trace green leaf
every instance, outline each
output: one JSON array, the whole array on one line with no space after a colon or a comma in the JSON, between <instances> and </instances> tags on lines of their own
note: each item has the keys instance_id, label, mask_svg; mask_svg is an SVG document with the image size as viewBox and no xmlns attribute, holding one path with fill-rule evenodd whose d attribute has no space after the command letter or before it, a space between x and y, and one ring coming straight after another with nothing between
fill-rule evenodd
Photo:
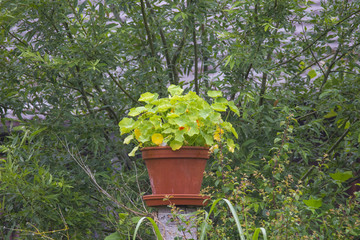
<instances>
[{"instance_id":1,"label":"green leaf","mask_svg":"<svg viewBox=\"0 0 360 240\"><path fill-rule=\"evenodd\" d=\"M173 141L170 142L170 147L171 147L173 151L180 149L182 147L183 143L178 141L173 140Z\"/></svg>"},{"instance_id":2,"label":"green leaf","mask_svg":"<svg viewBox=\"0 0 360 240\"><path fill-rule=\"evenodd\" d=\"M179 117L179 115L174 113L168 113L166 117L169 118L175 118Z\"/></svg>"},{"instance_id":3,"label":"green leaf","mask_svg":"<svg viewBox=\"0 0 360 240\"><path fill-rule=\"evenodd\" d=\"M217 111L222 112L226 111L227 107L225 104L217 103L213 103L211 106L211 108Z\"/></svg>"},{"instance_id":4,"label":"green leaf","mask_svg":"<svg viewBox=\"0 0 360 240\"><path fill-rule=\"evenodd\" d=\"M127 114L130 116L134 117L138 115L147 110L147 108L142 106L141 107L133 108L131 108L129 113Z\"/></svg>"},{"instance_id":5,"label":"green leaf","mask_svg":"<svg viewBox=\"0 0 360 240\"><path fill-rule=\"evenodd\" d=\"M121 135L122 135L129 132L134 129L133 128L135 123L136 122L132 119L130 118L124 118L119 122L120 132L121 130Z\"/></svg>"},{"instance_id":6,"label":"green leaf","mask_svg":"<svg viewBox=\"0 0 360 240\"><path fill-rule=\"evenodd\" d=\"M158 112L164 112L171 108L173 106L167 102L166 103L160 104L157 109Z\"/></svg>"},{"instance_id":7,"label":"green leaf","mask_svg":"<svg viewBox=\"0 0 360 240\"><path fill-rule=\"evenodd\" d=\"M317 76L317 75L316 71L312 69L312 71L311 69L308 73L308 75L311 79Z\"/></svg>"},{"instance_id":8,"label":"green leaf","mask_svg":"<svg viewBox=\"0 0 360 240\"><path fill-rule=\"evenodd\" d=\"M125 144L129 144L132 139L134 139L134 135L132 134L128 136L124 139L123 143Z\"/></svg>"},{"instance_id":9,"label":"green leaf","mask_svg":"<svg viewBox=\"0 0 360 240\"><path fill-rule=\"evenodd\" d=\"M33 137L37 135L47 129L47 127L43 127L43 128L37 130L33 132L30 136L31 137Z\"/></svg>"},{"instance_id":10,"label":"green leaf","mask_svg":"<svg viewBox=\"0 0 360 240\"><path fill-rule=\"evenodd\" d=\"M85 1L79 6L79 10L78 13L81 14L87 3L87 1Z\"/></svg>"},{"instance_id":11,"label":"green leaf","mask_svg":"<svg viewBox=\"0 0 360 240\"><path fill-rule=\"evenodd\" d=\"M322 199L315 199L312 197L308 200L303 200L303 201L309 208L315 210L313 209L317 209L321 207L322 205Z\"/></svg>"},{"instance_id":12,"label":"green leaf","mask_svg":"<svg viewBox=\"0 0 360 240\"><path fill-rule=\"evenodd\" d=\"M137 147L134 147L132 151L127 155L129 156L135 156L136 151L139 149L139 146L135 146Z\"/></svg>"},{"instance_id":13,"label":"green leaf","mask_svg":"<svg viewBox=\"0 0 360 240\"><path fill-rule=\"evenodd\" d=\"M350 121L347 121L345 125L344 129L348 129L349 128L351 124L350 125Z\"/></svg>"},{"instance_id":14,"label":"green leaf","mask_svg":"<svg viewBox=\"0 0 360 240\"><path fill-rule=\"evenodd\" d=\"M239 109L237 108L233 101L229 101L228 104L229 107L231 111L233 111L236 115L240 117Z\"/></svg>"},{"instance_id":15,"label":"green leaf","mask_svg":"<svg viewBox=\"0 0 360 240\"><path fill-rule=\"evenodd\" d=\"M168 91L172 96L176 96L181 95L184 90L180 87L176 85L171 85L168 87Z\"/></svg>"},{"instance_id":16,"label":"green leaf","mask_svg":"<svg viewBox=\"0 0 360 240\"><path fill-rule=\"evenodd\" d=\"M205 141L208 146L212 146L214 142L213 139L213 137L208 135L209 134L202 134L203 138L204 136Z\"/></svg>"},{"instance_id":17,"label":"green leaf","mask_svg":"<svg viewBox=\"0 0 360 240\"><path fill-rule=\"evenodd\" d=\"M328 114L324 115L324 118L331 118L337 116L337 114L332 108L331 110Z\"/></svg>"},{"instance_id":18,"label":"green leaf","mask_svg":"<svg viewBox=\"0 0 360 240\"><path fill-rule=\"evenodd\" d=\"M206 119L209 115L209 110L205 109L201 109L198 114L199 114L199 115L201 118Z\"/></svg>"},{"instance_id":19,"label":"green leaf","mask_svg":"<svg viewBox=\"0 0 360 240\"><path fill-rule=\"evenodd\" d=\"M341 172L337 171L338 172L332 173L329 174L331 178L338 182L342 183L343 182L344 182L349 179L353 177L353 175L352 171Z\"/></svg>"},{"instance_id":20,"label":"green leaf","mask_svg":"<svg viewBox=\"0 0 360 240\"><path fill-rule=\"evenodd\" d=\"M158 98L158 94L155 94L147 92L143 94L142 94L139 99L139 101L143 102L150 103Z\"/></svg>"},{"instance_id":21,"label":"green leaf","mask_svg":"<svg viewBox=\"0 0 360 240\"><path fill-rule=\"evenodd\" d=\"M231 139L227 139L227 142L228 150L233 153L235 149L235 144L233 140Z\"/></svg>"},{"instance_id":22,"label":"green leaf","mask_svg":"<svg viewBox=\"0 0 360 240\"><path fill-rule=\"evenodd\" d=\"M212 98L222 97L222 92L220 91L213 91L211 90L207 92L207 95Z\"/></svg>"},{"instance_id":23,"label":"green leaf","mask_svg":"<svg viewBox=\"0 0 360 240\"><path fill-rule=\"evenodd\" d=\"M103 240L120 240L122 239L121 235L117 232L115 232L111 234L104 238L106 239Z\"/></svg>"}]
</instances>

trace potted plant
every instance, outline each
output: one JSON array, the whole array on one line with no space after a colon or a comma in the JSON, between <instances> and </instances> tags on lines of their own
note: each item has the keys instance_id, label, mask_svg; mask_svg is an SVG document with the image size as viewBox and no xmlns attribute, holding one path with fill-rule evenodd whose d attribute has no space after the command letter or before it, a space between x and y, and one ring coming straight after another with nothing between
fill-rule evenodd
<instances>
[{"instance_id":1,"label":"potted plant","mask_svg":"<svg viewBox=\"0 0 360 240\"><path fill-rule=\"evenodd\" d=\"M139 102L145 102L144 106L132 108L128 114L131 118L123 118L119 124L121 134L128 134L123 143L128 144L133 141L137 144L128 156L133 156L140 147L147 167L153 194L148 196L144 196L144 199L149 206L160 205L166 205L170 202L180 205L201 205L204 198L199 195L206 161L209 157L209 150L216 148L222 139L230 151L234 152L235 144L230 135L239 137L230 122L223 121L220 112L226 112L228 108L239 116L239 111L234 103L223 98L221 91L208 91L208 95L213 101L211 105L192 91L184 95L181 87L171 84L168 90L170 94L168 98L158 98L158 94L146 92L140 96ZM169 201L161 201L171 195Z\"/></svg>"}]
</instances>

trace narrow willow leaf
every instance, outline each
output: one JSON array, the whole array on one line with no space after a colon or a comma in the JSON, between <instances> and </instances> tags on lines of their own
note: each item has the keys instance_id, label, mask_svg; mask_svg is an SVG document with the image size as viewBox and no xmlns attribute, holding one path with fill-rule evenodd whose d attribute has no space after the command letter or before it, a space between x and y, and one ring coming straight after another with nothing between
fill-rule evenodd
<instances>
[{"instance_id":1,"label":"narrow willow leaf","mask_svg":"<svg viewBox=\"0 0 360 240\"><path fill-rule=\"evenodd\" d=\"M331 110L328 114L324 115L324 118L331 118L337 116L337 114L332 108Z\"/></svg>"}]
</instances>

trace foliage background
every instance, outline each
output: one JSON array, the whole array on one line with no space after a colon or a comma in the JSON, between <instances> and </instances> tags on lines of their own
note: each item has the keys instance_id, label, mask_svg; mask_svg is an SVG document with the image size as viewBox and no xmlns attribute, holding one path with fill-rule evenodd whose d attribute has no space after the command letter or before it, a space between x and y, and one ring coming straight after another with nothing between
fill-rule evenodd
<instances>
[{"instance_id":1,"label":"foliage background","mask_svg":"<svg viewBox=\"0 0 360 240\"><path fill-rule=\"evenodd\" d=\"M138 156L131 158L126 155L132 147L124 146L118 132L118 123L132 107L139 106L137 99L144 92L155 92L164 97L168 84L178 84L205 97L206 90L220 90L240 108L241 118L231 114L227 118L236 128L239 135L238 148L233 155L221 150L209 162L204 185L205 191L216 197L227 197L236 203L250 235L252 228L264 226L272 239L355 239L360 235L358 186L359 176L360 109L359 90L360 1L322 1L317 5L311 1L213 0L164 1L146 0L134 1L112 0L101 1L53 0L2 0L0 4L0 90L0 113L2 125L2 157L0 165L0 207L1 237L72 239L101 238L116 230L123 239L133 232L135 217L150 214L141 201L141 196L150 192L146 171ZM208 234L211 239L231 238L236 232L226 212L219 210L213 220L215 227ZM142 238L147 239L151 231L143 229ZM6 127L10 121L21 127L14 128ZM18 121L8 119L9 112L17 117Z\"/></svg>"}]
</instances>

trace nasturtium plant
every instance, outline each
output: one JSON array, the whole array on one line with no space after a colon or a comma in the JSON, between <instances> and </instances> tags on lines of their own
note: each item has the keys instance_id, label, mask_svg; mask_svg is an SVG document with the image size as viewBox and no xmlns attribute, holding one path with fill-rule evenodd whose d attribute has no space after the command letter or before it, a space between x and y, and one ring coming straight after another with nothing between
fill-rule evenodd
<instances>
[{"instance_id":1,"label":"nasturtium plant","mask_svg":"<svg viewBox=\"0 0 360 240\"><path fill-rule=\"evenodd\" d=\"M177 150L184 146L201 146L214 147L220 142L224 142L232 153L235 148L235 144L231 137L234 136L238 139L238 135L231 123L223 120L220 112L226 112L228 108L240 117L238 108L234 104L223 97L221 91L209 91L208 96L213 100L211 105L192 91L184 95L181 87L172 84L167 90L170 94L168 98L158 98L158 94L148 93L143 93L138 100L146 105L134 108L129 111L128 115L134 118L123 118L119 124L121 135L129 133L123 143L128 144L133 141L137 142L136 146L129 155L133 157L135 153L140 147L159 146L170 146L173 150Z\"/></svg>"}]
</instances>

